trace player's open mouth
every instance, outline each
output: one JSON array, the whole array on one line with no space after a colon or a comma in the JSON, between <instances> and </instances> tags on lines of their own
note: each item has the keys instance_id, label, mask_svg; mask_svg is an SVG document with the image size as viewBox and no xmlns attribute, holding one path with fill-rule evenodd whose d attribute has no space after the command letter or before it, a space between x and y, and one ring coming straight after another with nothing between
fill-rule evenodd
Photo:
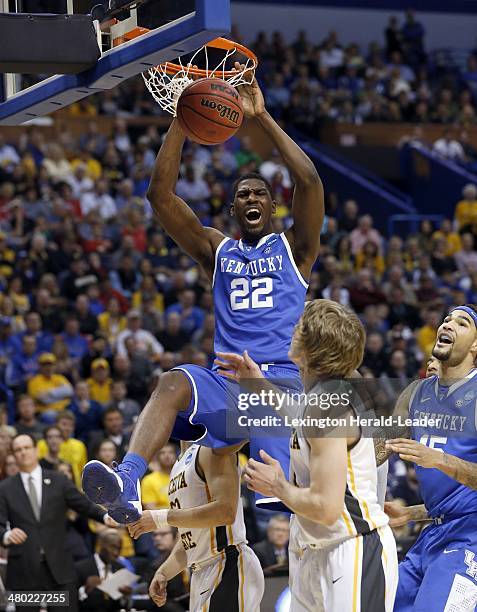
<instances>
[{"instance_id":1,"label":"player's open mouth","mask_svg":"<svg viewBox=\"0 0 477 612\"><path fill-rule=\"evenodd\" d=\"M453 339L451 335L445 332L444 332L438 335L438 341L437 343L441 345L449 345L453 344Z\"/></svg>"},{"instance_id":2,"label":"player's open mouth","mask_svg":"<svg viewBox=\"0 0 477 612\"><path fill-rule=\"evenodd\" d=\"M249 208L245 213L245 217L249 225L255 225L259 223L260 223L262 215L260 209L253 207L255 208Z\"/></svg>"}]
</instances>

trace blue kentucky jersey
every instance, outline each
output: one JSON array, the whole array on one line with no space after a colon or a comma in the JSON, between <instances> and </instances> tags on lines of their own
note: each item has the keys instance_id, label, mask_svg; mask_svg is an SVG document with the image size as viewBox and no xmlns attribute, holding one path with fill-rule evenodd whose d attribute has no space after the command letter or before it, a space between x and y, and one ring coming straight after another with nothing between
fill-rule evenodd
<instances>
[{"instance_id":1,"label":"blue kentucky jersey","mask_svg":"<svg viewBox=\"0 0 477 612\"><path fill-rule=\"evenodd\" d=\"M477 430L476 421L477 391L477 369L474 369L464 378L449 386L440 385L438 378L434 376L419 383L410 401L409 410L409 417L423 422L433 420L434 424L429 423L423 426L419 423L413 426L413 439L437 450L443 451L467 461L477 463ZM442 515L458 516L477 511L477 492L461 484L438 470L416 466L416 473L425 505L431 517Z\"/></svg>"},{"instance_id":2,"label":"blue kentucky jersey","mask_svg":"<svg viewBox=\"0 0 477 612\"><path fill-rule=\"evenodd\" d=\"M297 268L286 236L282 233L265 235L257 243L251 244L227 238L222 241L216 251L213 284L216 323L215 338L215 351L241 353L246 349L257 363L290 364L288 352L294 328L302 313L308 285Z\"/></svg>"}]
</instances>

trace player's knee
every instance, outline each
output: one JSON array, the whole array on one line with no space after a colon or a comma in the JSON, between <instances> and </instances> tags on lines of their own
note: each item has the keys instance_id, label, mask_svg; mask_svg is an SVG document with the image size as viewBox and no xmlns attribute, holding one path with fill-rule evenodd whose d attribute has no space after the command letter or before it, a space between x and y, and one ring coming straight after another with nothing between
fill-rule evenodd
<instances>
[{"instance_id":1,"label":"player's knee","mask_svg":"<svg viewBox=\"0 0 477 612\"><path fill-rule=\"evenodd\" d=\"M160 396L161 404L164 403L170 408L179 411L186 410L190 404L191 398L191 390L190 385L184 373L179 371L171 371L160 374L156 387L153 395Z\"/></svg>"}]
</instances>

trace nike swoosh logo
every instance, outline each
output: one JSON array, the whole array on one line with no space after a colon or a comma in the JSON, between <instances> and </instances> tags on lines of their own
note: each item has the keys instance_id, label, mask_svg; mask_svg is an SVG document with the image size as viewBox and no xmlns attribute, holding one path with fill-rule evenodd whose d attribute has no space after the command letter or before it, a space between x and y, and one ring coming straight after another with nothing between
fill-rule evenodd
<instances>
[{"instance_id":1,"label":"nike swoosh logo","mask_svg":"<svg viewBox=\"0 0 477 612\"><path fill-rule=\"evenodd\" d=\"M419 403L424 403L430 400L431 398L429 397L427 398L421 399L421 402Z\"/></svg>"},{"instance_id":2,"label":"nike swoosh logo","mask_svg":"<svg viewBox=\"0 0 477 612\"><path fill-rule=\"evenodd\" d=\"M333 585L334 584L342 578L343 576L340 577L334 580L332 580Z\"/></svg>"},{"instance_id":3,"label":"nike swoosh logo","mask_svg":"<svg viewBox=\"0 0 477 612\"><path fill-rule=\"evenodd\" d=\"M454 549L448 550L446 549L442 552L445 554L451 553L454 552L458 552L458 549Z\"/></svg>"},{"instance_id":4,"label":"nike swoosh logo","mask_svg":"<svg viewBox=\"0 0 477 612\"><path fill-rule=\"evenodd\" d=\"M200 595L207 593L207 592L211 590L209 589L211 588L207 589L199 594Z\"/></svg>"}]
</instances>

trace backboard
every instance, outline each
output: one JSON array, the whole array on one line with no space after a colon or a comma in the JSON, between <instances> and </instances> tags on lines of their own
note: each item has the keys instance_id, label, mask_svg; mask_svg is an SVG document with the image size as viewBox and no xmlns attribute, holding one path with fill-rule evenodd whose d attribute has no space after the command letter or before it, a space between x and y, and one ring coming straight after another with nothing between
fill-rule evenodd
<instances>
[{"instance_id":1,"label":"backboard","mask_svg":"<svg viewBox=\"0 0 477 612\"><path fill-rule=\"evenodd\" d=\"M107 10L110 6L116 8L112 18L103 20L101 26L97 23L98 43L103 51L96 65L82 73L44 77L35 74L36 84L29 85L32 79L26 79L20 75L2 75L3 81L0 85L0 125L18 125L49 114L72 103L101 91L114 88L122 82L156 65L192 52L211 40L230 31L230 0L136 0L136 4L121 0L35 0L0 0L0 12L48 13L69 14L77 13L88 14L95 5L103 4ZM127 10L117 11L123 5L128 6Z\"/></svg>"}]
</instances>

